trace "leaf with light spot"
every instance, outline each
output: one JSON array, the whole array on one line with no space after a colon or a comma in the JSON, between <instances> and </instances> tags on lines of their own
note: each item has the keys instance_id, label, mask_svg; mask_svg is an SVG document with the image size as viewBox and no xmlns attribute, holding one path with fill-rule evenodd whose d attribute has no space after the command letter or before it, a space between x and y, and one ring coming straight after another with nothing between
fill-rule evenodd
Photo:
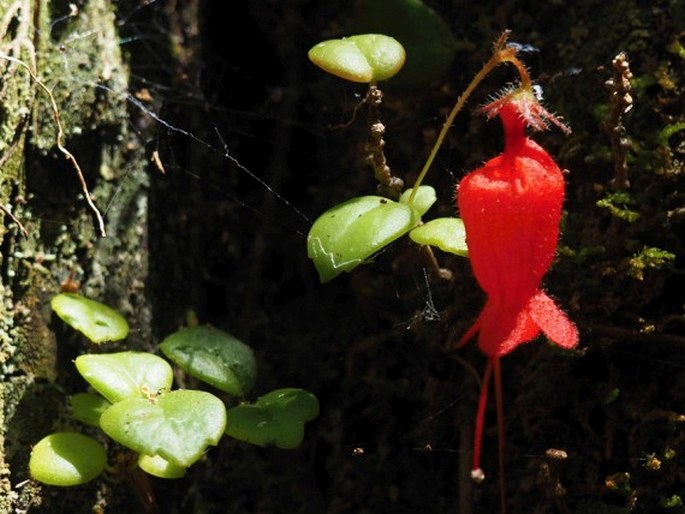
<instances>
[{"instance_id":1,"label":"leaf with light spot","mask_svg":"<svg viewBox=\"0 0 685 514\"><path fill-rule=\"evenodd\" d=\"M79 372L92 387L109 401L113 403L129 398L143 398L161 391L167 391L172 387L173 373L170 364L160 357L146 352L138 352L129 351L106 354L86 354L75 358L75 364Z\"/></svg>"}]
</instances>

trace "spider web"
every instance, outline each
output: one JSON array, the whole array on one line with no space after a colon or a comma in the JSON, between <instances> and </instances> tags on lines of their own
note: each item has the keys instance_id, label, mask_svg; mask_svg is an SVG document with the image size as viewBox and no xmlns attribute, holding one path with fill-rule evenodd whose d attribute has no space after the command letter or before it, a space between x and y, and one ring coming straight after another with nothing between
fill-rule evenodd
<instances>
[{"instance_id":1,"label":"spider web","mask_svg":"<svg viewBox=\"0 0 685 514\"><path fill-rule=\"evenodd\" d=\"M151 229L154 274L160 323L165 329L179 322L179 314L191 308L204 320L226 328L254 345L261 358L260 373L268 384L303 387L316 392L325 403L319 430L309 446L322 445L339 471L329 471L316 488L336 497L355 497L355 489L367 486L380 505L386 497L370 487L371 468L397 463L381 485L388 488L405 471L420 463L408 480L418 483L454 469L461 451L454 441L452 418L463 393L432 391L424 380L424 367L442 352L440 341L427 351L418 344L413 327L421 324L431 333L438 325L446 296L435 291L422 264L413 268L403 277L393 277L390 262L404 251L401 242L379 257L380 272L364 267L356 277L345 276L336 284L320 286L306 254L305 238L312 219L336 202L373 189L370 172L362 162L366 127L360 122L347 131L332 132L328 126L353 109L362 91L352 86L324 82L304 58L307 48L320 36L292 6L281 8L276 2L256 2L236 9L235 19L215 24L204 14L180 13L158 1L117 4L118 45L130 67L130 83L119 84L96 77L84 80L78 72L83 63L79 47L104 35L94 30L70 33L71 23L84 13L77 4L58 5L64 12L53 17L51 39L60 39L57 77L40 77L57 96L65 87L126 104L128 130L136 133L151 163L150 167ZM105 219L133 176L125 171L109 196L95 199ZM302 36L288 48L279 47L288 37L278 34L278 22L284 14L292 34L298 26ZM293 468L296 475L312 472L304 458ZM241 475L221 460L216 466L225 475ZM436 486L449 498L451 478ZM45 220L55 224L69 224L70 218ZM170 41L180 40L175 53L169 50ZM321 6L312 16L330 15ZM433 488L415 494L424 500ZM359 482L348 477L361 472L364 477ZM241 35L250 34L248 51ZM319 462L315 473L331 465ZM95 174L82 163L88 179ZM271 11L255 13L255 5ZM64 127L72 138L74 127ZM422 393L432 397L425 405Z\"/></svg>"}]
</instances>

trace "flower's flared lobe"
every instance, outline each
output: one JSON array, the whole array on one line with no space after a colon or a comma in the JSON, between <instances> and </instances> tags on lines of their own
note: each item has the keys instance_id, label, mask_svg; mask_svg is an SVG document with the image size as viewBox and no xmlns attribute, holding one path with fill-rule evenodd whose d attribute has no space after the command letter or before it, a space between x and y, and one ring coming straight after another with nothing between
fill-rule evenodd
<instances>
[{"instance_id":1,"label":"flower's flared lobe","mask_svg":"<svg viewBox=\"0 0 685 514\"><path fill-rule=\"evenodd\" d=\"M460 341L460 345L479 333L478 345L487 356L501 356L510 352L518 346L535 338L541 331L553 342L564 348L572 348L577 344L578 336L575 326L544 292L540 291L540 282L551 264L556 250L564 191L563 173L545 150L525 135L525 122L520 113L520 102L500 103L497 112L504 124L506 141L505 151L465 177L458 187L458 207L465 226L470 259L476 279L487 294L487 302L475 323Z\"/></svg>"}]
</instances>

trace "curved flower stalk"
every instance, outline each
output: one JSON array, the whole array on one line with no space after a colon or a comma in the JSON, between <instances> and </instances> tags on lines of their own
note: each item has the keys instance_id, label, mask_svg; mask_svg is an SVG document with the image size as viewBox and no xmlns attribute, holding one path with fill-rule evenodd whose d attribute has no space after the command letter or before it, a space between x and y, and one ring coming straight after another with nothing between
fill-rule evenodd
<instances>
[{"instance_id":1,"label":"curved flower stalk","mask_svg":"<svg viewBox=\"0 0 685 514\"><path fill-rule=\"evenodd\" d=\"M471 266L478 282L487 295L486 304L475 322L458 343L458 348L477 335L479 348L488 358L476 419L472 476L477 482L485 479L479 463L484 416L490 380L494 375L498 423L501 501L501 511L506 511L504 472L504 422L499 359L519 346L534 339L542 332L552 342L565 349L574 348L579 341L576 327L540 287L541 280L551 264L556 250L565 185L562 172L548 153L525 134L526 128L546 129L550 122L567 131L567 127L539 104L524 67L517 62L523 84L493 101L481 110L489 117L499 116L505 131L505 148L503 152L463 178L457 189L457 203L465 228Z\"/></svg>"}]
</instances>

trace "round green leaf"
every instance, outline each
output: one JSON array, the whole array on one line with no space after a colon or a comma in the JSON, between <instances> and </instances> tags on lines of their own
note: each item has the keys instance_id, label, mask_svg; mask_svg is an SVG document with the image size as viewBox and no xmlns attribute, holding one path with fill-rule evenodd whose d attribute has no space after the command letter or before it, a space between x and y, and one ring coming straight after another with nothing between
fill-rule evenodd
<instances>
[{"instance_id":1,"label":"round green leaf","mask_svg":"<svg viewBox=\"0 0 685 514\"><path fill-rule=\"evenodd\" d=\"M167 337L160 345L160 349L170 360L193 376L217 388L234 395L242 397L252 388L256 379L256 361L252 349L244 343L227 333L210 326L197 326L181 330Z\"/></svg>"},{"instance_id":2,"label":"round green leaf","mask_svg":"<svg viewBox=\"0 0 685 514\"><path fill-rule=\"evenodd\" d=\"M354 43L366 59L372 70L373 79L375 82L386 80L397 74L404 65L406 58L406 52L402 45L394 38L381 34L363 34L349 37L345 39Z\"/></svg>"},{"instance_id":3,"label":"round green leaf","mask_svg":"<svg viewBox=\"0 0 685 514\"><path fill-rule=\"evenodd\" d=\"M254 405L245 404L228 409L226 433L230 437L259 446L275 445L281 447L279 443L292 444L299 434L292 435L292 431L286 436L286 440L282 440L283 424L272 411L258 407ZM300 427L299 423L295 428L296 433ZM305 431L302 430L302 439ZM300 443L295 443L295 447Z\"/></svg>"},{"instance_id":4,"label":"round green leaf","mask_svg":"<svg viewBox=\"0 0 685 514\"><path fill-rule=\"evenodd\" d=\"M313 63L324 70L334 75L354 82L365 83L382 81L394 76L403 66L406 56L405 50L399 42L391 37L380 34L363 34L341 39L326 40L309 49L308 56Z\"/></svg>"},{"instance_id":5,"label":"round green leaf","mask_svg":"<svg viewBox=\"0 0 685 514\"><path fill-rule=\"evenodd\" d=\"M99 421L101 414L112 404L98 394L86 393L79 393L70 397L70 402L72 410L72 414L73 418L82 422L99 427Z\"/></svg>"},{"instance_id":6,"label":"round green leaf","mask_svg":"<svg viewBox=\"0 0 685 514\"><path fill-rule=\"evenodd\" d=\"M319 414L319 404L315 396L308 392L300 389L279 389L260 398L252 405L244 404L228 410L228 420L226 430L226 434L233 438L261 446L273 445L283 449L293 449L299 447L304 437L304 423L313 419Z\"/></svg>"},{"instance_id":7,"label":"round green leaf","mask_svg":"<svg viewBox=\"0 0 685 514\"><path fill-rule=\"evenodd\" d=\"M154 394L171 388L173 377L171 366L161 357L145 352L128 351L108 354L90 354L82 355L76 358L75 364L79 372L92 387L109 401L113 403L129 398L147 398L150 394Z\"/></svg>"},{"instance_id":8,"label":"round green leaf","mask_svg":"<svg viewBox=\"0 0 685 514\"><path fill-rule=\"evenodd\" d=\"M87 482L98 476L103 470L106 464L106 455L104 447L95 439L78 433L68 432L59 432L47 436L42 439L33 447L29 462L29 471L32 478L48 485L67 486L76 486Z\"/></svg>"},{"instance_id":9,"label":"round green leaf","mask_svg":"<svg viewBox=\"0 0 685 514\"><path fill-rule=\"evenodd\" d=\"M208 392L192 390L178 390L148 399L127 399L114 404L101 415L100 424L103 431L117 442L139 453L152 456L158 455L176 467L188 467L201 457L207 446L217 444L223 433L226 426L226 410L222 401Z\"/></svg>"},{"instance_id":10,"label":"round green leaf","mask_svg":"<svg viewBox=\"0 0 685 514\"><path fill-rule=\"evenodd\" d=\"M414 197L411 207L418 212L419 216L423 216L437 200L435 189L430 186L423 185L418 188L416 195ZM413 189L408 189L401 194L399 201L401 203L408 204Z\"/></svg>"},{"instance_id":11,"label":"round green leaf","mask_svg":"<svg viewBox=\"0 0 685 514\"><path fill-rule=\"evenodd\" d=\"M316 65L325 71L341 78L355 82L364 83L368 83L372 81L373 77L373 71L366 58L354 42L341 39L330 40L319 43L310 49L308 53L309 59Z\"/></svg>"},{"instance_id":12,"label":"round green leaf","mask_svg":"<svg viewBox=\"0 0 685 514\"><path fill-rule=\"evenodd\" d=\"M466 242L466 235L463 222L458 218L437 218L426 223L412 230L409 234L410 238L418 244L435 246L446 252L455 254L464 257L468 257L468 250Z\"/></svg>"},{"instance_id":13,"label":"round green leaf","mask_svg":"<svg viewBox=\"0 0 685 514\"><path fill-rule=\"evenodd\" d=\"M186 469L185 467L178 466L159 456L159 455L152 456L140 454L138 461L138 466L147 473L160 478L171 479L181 478L185 475Z\"/></svg>"},{"instance_id":14,"label":"round green leaf","mask_svg":"<svg viewBox=\"0 0 685 514\"><path fill-rule=\"evenodd\" d=\"M117 341L126 338L129 332L129 327L127 322L117 311L106 305L73 293L60 293L51 299L51 306L54 311L63 321L95 343L100 343L110 341Z\"/></svg>"},{"instance_id":15,"label":"round green leaf","mask_svg":"<svg viewBox=\"0 0 685 514\"><path fill-rule=\"evenodd\" d=\"M316 220L310 230L307 242L309 258L313 260L322 282L330 281L343 271L349 272L377 252L407 232L416 225L420 218L417 212L404 203L395 202L379 196L364 196L351 199L328 210Z\"/></svg>"},{"instance_id":16,"label":"round green leaf","mask_svg":"<svg viewBox=\"0 0 685 514\"><path fill-rule=\"evenodd\" d=\"M357 0L355 4L356 14L346 29L360 33L381 32L402 42L408 56L406 64L393 80L392 84L407 87L414 87L428 84L443 76L448 72L458 48L457 42L449 26L435 11L419 0Z\"/></svg>"}]
</instances>

